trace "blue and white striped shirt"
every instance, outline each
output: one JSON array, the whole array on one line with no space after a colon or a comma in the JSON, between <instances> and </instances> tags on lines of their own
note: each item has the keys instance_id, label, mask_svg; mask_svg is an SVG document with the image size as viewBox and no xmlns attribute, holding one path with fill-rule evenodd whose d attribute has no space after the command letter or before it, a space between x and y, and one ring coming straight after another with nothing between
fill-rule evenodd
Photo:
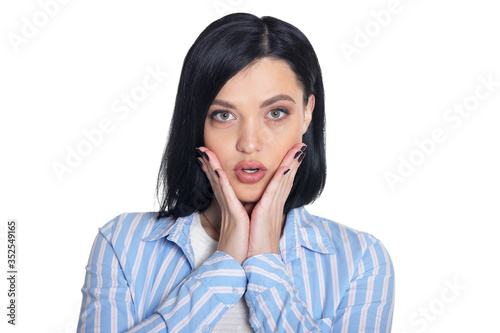
<instances>
[{"instance_id":1,"label":"blue and white striped shirt","mask_svg":"<svg viewBox=\"0 0 500 333\"><path fill-rule=\"evenodd\" d=\"M249 309L251 327L258 332L390 332L394 302L394 273L390 256L380 241L369 234L357 231L330 220L311 215L303 206L289 211L280 244L280 254L260 254L249 258L241 265L225 252L217 251L195 270L193 250L189 236L194 214L176 219L170 218L153 219L154 213L123 213L100 228L94 242L86 270L78 332L210 332L223 314L243 296Z\"/></svg>"}]
</instances>

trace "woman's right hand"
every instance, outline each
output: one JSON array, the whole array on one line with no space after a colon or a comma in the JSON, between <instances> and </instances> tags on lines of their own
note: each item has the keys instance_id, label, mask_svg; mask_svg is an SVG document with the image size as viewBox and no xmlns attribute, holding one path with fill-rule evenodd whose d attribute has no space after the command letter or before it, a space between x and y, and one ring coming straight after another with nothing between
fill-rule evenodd
<instances>
[{"instance_id":1,"label":"woman's right hand","mask_svg":"<svg viewBox=\"0 0 500 333\"><path fill-rule=\"evenodd\" d=\"M221 212L221 223L219 243L217 250L222 251L232 256L240 265L247 259L249 236L249 225L250 223L249 214L236 196L227 176L225 172L222 168L216 154L204 146L198 148L204 157L197 157L202 163L202 169L205 173L211 185L216 199L219 204Z\"/></svg>"}]
</instances>

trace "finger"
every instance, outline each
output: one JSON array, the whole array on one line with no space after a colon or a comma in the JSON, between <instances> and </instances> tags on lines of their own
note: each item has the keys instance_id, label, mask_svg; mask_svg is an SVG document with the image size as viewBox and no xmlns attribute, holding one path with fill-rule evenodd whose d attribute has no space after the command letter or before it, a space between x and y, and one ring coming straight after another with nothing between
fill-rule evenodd
<instances>
[{"instance_id":1,"label":"finger","mask_svg":"<svg viewBox=\"0 0 500 333\"><path fill-rule=\"evenodd\" d=\"M216 180L214 178L214 173L212 167L206 158L204 158L202 152L199 150L198 152L200 156L201 157L197 157L198 164L199 164L202 170L205 174L208 180L214 194L218 191L218 188Z\"/></svg>"},{"instance_id":2,"label":"finger","mask_svg":"<svg viewBox=\"0 0 500 333\"><path fill-rule=\"evenodd\" d=\"M295 175L296 170L302 161L305 155L305 151L308 146L303 143L297 143L286 153L281 163L279 168L276 173L277 174L281 173L283 176L287 176L287 178L291 178L292 182ZM281 170L282 167L287 167L283 170ZM282 177L278 178L282 180Z\"/></svg>"},{"instance_id":3,"label":"finger","mask_svg":"<svg viewBox=\"0 0 500 333\"><path fill-rule=\"evenodd\" d=\"M217 171L222 168L218 159L215 153L211 152L208 148L201 146L197 148L197 149L203 162L206 166L206 171L208 172L207 177L208 175L211 180L216 180L215 177L219 179L220 179L220 173Z\"/></svg>"},{"instance_id":4,"label":"finger","mask_svg":"<svg viewBox=\"0 0 500 333\"><path fill-rule=\"evenodd\" d=\"M202 169L207 177L214 193L221 206L225 206L224 202L221 200L223 196L222 191L219 180L220 178L220 174L216 169L221 166L216 155L212 153L212 157L211 159L207 153L208 149L200 146L197 150L199 155L198 159L202 164Z\"/></svg>"},{"instance_id":5,"label":"finger","mask_svg":"<svg viewBox=\"0 0 500 333\"><path fill-rule=\"evenodd\" d=\"M282 201L285 201L289 194L293 185L293 181L297 170L304 156L304 151L307 146L303 143L297 143L290 149L284 157L279 167L268 185L264 194L274 197L282 197Z\"/></svg>"},{"instance_id":6,"label":"finger","mask_svg":"<svg viewBox=\"0 0 500 333\"><path fill-rule=\"evenodd\" d=\"M297 143L290 149L284 157L279 167L283 166L287 166L290 168L295 167L293 166L298 166L302 160L307 146L303 143Z\"/></svg>"},{"instance_id":7,"label":"finger","mask_svg":"<svg viewBox=\"0 0 500 333\"><path fill-rule=\"evenodd\" d=\"M307 145L300 143L302 144L296 144L291 150L291 152L294 152L293 160L288 165L290 169L284 171L285 180L285 182L290 182L292 185L297 171L306 155L306 151ZM286 165L289 158L288 153L283 160L282 165Z\"/></svg>"},{"instance_id":8,"label":"finger","mask_svg":"<svg viewBox=\"0 0 500 333\"><path fill-rule=\"evenodd\" d=\"M228 208L232 208L239 209L243 208L235 193L230 184L229 179L226 173L222 168L216 154L205 147L202 146L197 149L201 152L203 157L203 161L207 168L208 176L213 188L216 187L219 194L217 197L220 205L222 205Z\"/></svg>"},{"instance_id":9,"label":"finger","mask_svg":"<svg viewBox=\"0 0 500 333\"><path fill-rule=\"evenodd\" d=\"M224 197L225 202L227 203L230 210L233 209L239 210L243 207L240 202L235 193L229 181L228 177L226 173L222 168L215 169L219 175L219 179L218 179L221 192Z\"/></svg>"}]
</instances>

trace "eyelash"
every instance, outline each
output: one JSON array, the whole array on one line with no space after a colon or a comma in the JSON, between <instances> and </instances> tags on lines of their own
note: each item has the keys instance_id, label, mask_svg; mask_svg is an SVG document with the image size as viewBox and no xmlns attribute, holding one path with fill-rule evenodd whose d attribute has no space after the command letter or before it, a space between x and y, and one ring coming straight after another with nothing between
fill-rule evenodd
<instances>
[{"instance_id":1,"label":"eyelash","mask_svg":"<svg viewBox=\"0 0 500 333\"><path fill-rule=\"evenodd\" d=\"M232 115L230 111L224 110L216 110L218 111L213 111L210 115L210 117L216 121L221 122L225 122L228 120L221 120L216 118L217 115L224 113L226 113L226 112ZM279 111L286 115L290 114L289 113L289 111L287 109L283 108L275 108L271 110L268 113L275 111ZM278 118L272 118L272 122L273 121L277 122L283 120L285 117L286 116L282 116Z\"/></svg>"}]
</instances>

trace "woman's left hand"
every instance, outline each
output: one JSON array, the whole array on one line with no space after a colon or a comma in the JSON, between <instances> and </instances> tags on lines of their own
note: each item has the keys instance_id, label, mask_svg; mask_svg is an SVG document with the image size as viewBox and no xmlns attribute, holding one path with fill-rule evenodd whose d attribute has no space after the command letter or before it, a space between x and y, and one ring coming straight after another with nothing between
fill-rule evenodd
<instances>
[{"instance_id":1,"label":"woman's left hand","mask_svg":"<svg viewBox=\"0 0 500 333\"><path fill-rule=\"evenodd\" d=\"M297 143L293 148L288 151L264 192L260 200L256 203L249 203L244 206L248 213L251 211L249 231L249 242L247 258L258 254L267 253L274 253L279 254L279 243L286 219L286 217L283 213L284 206L287 199L292 188L295 175L306 152L298 153L304 150L306 145L302 143Z\"/></svg>"}]
</instances>

